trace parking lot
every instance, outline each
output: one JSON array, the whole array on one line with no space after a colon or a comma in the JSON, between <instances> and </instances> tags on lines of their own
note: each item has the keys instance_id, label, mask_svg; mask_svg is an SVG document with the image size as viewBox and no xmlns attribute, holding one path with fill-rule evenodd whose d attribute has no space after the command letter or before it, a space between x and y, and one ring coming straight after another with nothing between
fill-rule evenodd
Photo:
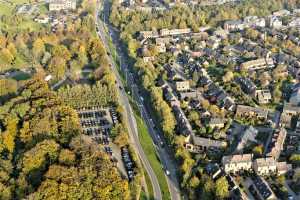
<instances>
[{"instance_id":1,"label":"parking lot","mask_svg":"<svg viewBox=\"0 0 300 200\"><path fill-rule=\"evenodd\" d=\"M95 141L103 146L103 150L107 153L116 164L120 171L131 180L134 178L134 171L135 165L131 157L127 147L122 147L121 152L119 147L111 142L110 134L111 128L119 122L118 115L114 107L109 108L93 107L80 108L82 109L77 110L80 119L80 123L84 133L89 136Z\"/></svg>"}]
</instances>

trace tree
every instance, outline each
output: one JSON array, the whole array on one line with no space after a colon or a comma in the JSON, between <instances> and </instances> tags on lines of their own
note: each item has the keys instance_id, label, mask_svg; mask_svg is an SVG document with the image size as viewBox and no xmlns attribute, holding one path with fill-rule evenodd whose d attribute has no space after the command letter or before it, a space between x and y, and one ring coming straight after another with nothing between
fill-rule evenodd
<instances>
[{"instance_id":1,"label":"tree","mask_svg":"<svg viewBox=\"0 0 300 200\"><path fill-rule=\"evenodd\" d=\"M7 64L12 64L13 60L14 60L14 56L12 54L7 48L3 48L0 52L0 58Z\"/></svg>"},{"instance_id":2,"label":"tree","mask_svg":"<svg viewBox=\"0 0 300 200\"><path fill-rule=\"evenodd\" d=\"M205 175L202 181L203 183L204 181L204 186L202 190L201 197L201 199L206 200L213 200L214 189L215 188L214 183L211 179L212 178L205 178Z\"/></svg>"},{"instance_id":3,"label":"tree","mask_svg":"<svg viewBox=\"0 0 300 200\"><path fill-rule=\"evenodd\" d=\"M42 39L38 38L33 42L32 46L33 56L34 54L35 58L39 58L39 56L40 56L45 52L45 48L44 41Z\"/></svg>"},{"instance_id":4,"label":"tree","mask_svg":"<svg viewBox=\"0 0 300 200\"><path fill-rule=\"evenodd\" d=\"M216 182L216 197L219 199L224 199L228 197L229 197L229 192L228 188L229 188L228 182L226 178L227 177L223 177L219 178Z\"/></svg>"},{"instance_id":5,"label":"tree","mask_svg":"<svg viewBox=\"0 0 300 200\"><path fill-rule=\"evenodd\" d=\"M258 145L254 147L252 151L255 155L260 156L263 154L263 145Z\"/></svg>"},{"instance_id":6,"label":"tree","mask_svg":"<svg viewBox=\"0 0 300 200\"><path fill-rule=\"evenodd\" d=\"M299 165L300 165L300 154L295 153L291 155L289 160L294 164Z\"/></svg>"},{"instance_id":7,"label":"tree","mask_svg":"<svg viewBox=\"0 0 300 200\"><path fill-rule=\"evenodd\" d=\"M66 70L66 61L65 59L61 57L56 56L52 58L51 58L50 62L47 68L49 72L53 75L58 79L62 78L65 74Z\"/></svg>"},{"instance_id":8,"label":"tree","mask_svg":"<svg viewBox=\"0 0 300 200\"><path fill-rule=\"evenodd\" d=\"M223 77L223 82L230 82L233 78L234 76L232 71L230 71L226 72L226 73Z\"/></svg>"},{"instance_id":9,"label":"tree","mask_svg":"<svg viewBox=\"0 0 300 200\"><path fill-rule=\"evenodd\" d=\"M68 166L75 164L76 157L74 153L74 152L71 151L67 149L63 149L63 151L62 149L59 155L59 161L61 164L70 165Z\"/></svg>"},{"instance_id":10,"label":"tree","mask_svg":"<svg viewBox=\"0 0 300 200\"><path fill-rule=\"evenodd\" d=\"M200 181L198 177L197 176L193 176L190 180L190 184L189 182L190 187L194 188L194 189L198 187L200 183Z\"/></svg>"},{"instance_id":11,"label":"tree","mask_svg":"<svg viewBox=\"0 0 300 200\"><path fill-rule=\"evenodd\" d=\"M12 94L15 94L17 91L17 81L16 81L12 79L0 79L0 89L1 87L0 93L0 97Z\"/></svg>"}]
</instances>

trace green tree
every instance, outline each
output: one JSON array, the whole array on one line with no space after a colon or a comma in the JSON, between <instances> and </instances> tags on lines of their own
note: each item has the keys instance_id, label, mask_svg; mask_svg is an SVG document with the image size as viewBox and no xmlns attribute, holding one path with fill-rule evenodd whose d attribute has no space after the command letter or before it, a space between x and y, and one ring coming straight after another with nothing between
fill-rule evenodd
<instances>
[{"instance_id":1,"label":"green tree","mask_svg":"<svg viewBox=\"0 0 300 200\"><path fill-rule=\"evenodd\" d=\"M216 182L216 197L219 199L224 199L228 197L229 197L229 192L228 187L229 189L228 180L227 182L226 177L223 177L219 178Z\"/></svg>"}]
</instances>

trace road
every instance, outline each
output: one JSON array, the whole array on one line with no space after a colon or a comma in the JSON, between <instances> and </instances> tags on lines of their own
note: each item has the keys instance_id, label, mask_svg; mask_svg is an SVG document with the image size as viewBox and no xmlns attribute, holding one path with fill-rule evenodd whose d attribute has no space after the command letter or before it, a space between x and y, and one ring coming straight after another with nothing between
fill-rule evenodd
<instances>
[{"instance_id":1,"label":"road","mask_svg":"<svg viewBox=\"0 0 300 200\"><path fill-rule=\"evenodd\" d=\"M180 193L178 181L177 176L177 168L174 161L170 155L170 151L167 146L163 147L160 142L166 143L164 140L163 134L158 131L158 130L154 128L154 123L150 116L150 115L143 101L140 97L141 96L139 90L138 85L139 85L128 67L131 66L127 62L128 58L126 54L122 49L122 43L119 39L118 33L116 29L108 23L104 23L109 30L109 33L115 46L118 47L116 52L120 60L121 69L125 72L127 81L127 85L131 90L134 98L139 107L141 115L147 126L150 134L156 147L157 152L159 156L164 169L169 171L170 175L166 177L168 185L172 200L180 200ZM109 13L109 8L110 6L108 0L104 1L104 6L103 10L104 18L108 19ZM113 65L115 74L119 76L117 69L115 65ZM106 38L105 40L105 35L101 34L103 39L108 47ZM130 104L122 104L127 106L129 111ZM103 33L103 26L100 32ZM101 22L102 26L105 25ZM106 22L108 20L103 20ZM126 94L124 93L126 97L127 98Z\"/></svg>"},{"instance_id":2,"label":"road","mask_svg":"<svg viewBox=\"0 0 300 200\"><path fill-rule=\"evenodd\" d=\"M97 6L95 19L96 23L96 25L98 28L98 35L102 41L108 53L109 52L110 53L108 57L110 65L112 66L112 69L116 77L117 84L120 86L119 91L119 100L120 104L124 106L125 110L124 114L126 119L128 120L128 126L129 136L134 148L138 154L149 177L152 184L154 196L153 198L156 200L162 200L162 196L161 191L158 180L140 144L138 136L138 132L136 123L133 112L131 107L120 76L118 72L117 67L115 64L111 55L110 49L108 44L109 44L105 36L105 29L104 25L100 19L98 18L99 14L100 6Z\"/></svg>"}]
</instances>

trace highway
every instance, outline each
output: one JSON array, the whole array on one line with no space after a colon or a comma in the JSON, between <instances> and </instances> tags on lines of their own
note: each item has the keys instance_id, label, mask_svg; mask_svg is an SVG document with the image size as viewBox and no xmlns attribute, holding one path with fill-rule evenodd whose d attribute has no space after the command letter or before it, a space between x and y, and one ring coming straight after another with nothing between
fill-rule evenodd
<instances>
[{"instance_id":1,"label":"highway","mask_svg":"<svg viewBox=\"0 0 300 200\"><path fill-rule=\"evenodd\" d=\"M152 138L154 143L162 165L165 171L168 170L170 174L166 177L171 197L172 200L180 200L180 193L178 180L177 175L177 168L174 161L170 155L170 149L168 149L167 145L161 145L162 143L166 144L162 133L155 129L154 121L152 120L140 94L138 84L136 81L137 80L134 76L130 71L129 65L127 62L128 58L126 54L122 48L122 42L119 40L118 31L110 24L104 19L108 19L109 15L109 10L110 6L107 0L104 3L103 11L104 23L98 19L102 27L100 31L100 36L105 43L108 50L108 42L105 38L103 31L105 26L108 28L110 36L114 44L117 48L117 54L120 60L120 66L125 74L127 80L127 86L131 89L132 95L138 106L143 119L146 123L149 132ZM129 103L124 103L126 110L131 111ZM134 121L134 118L132 112L127 112L130 116L130 121ZM115 65L113 65L114 71L118 78L119 76L117 69ZM127 97L124 90L120 92L125 95L122 99L127 99L126 101L128 102ZM152 176L151 180L155 181L157 178ZM118 83L121 82L119 78L118 79ZM138 137L135 142L138 143ZM152 182L153 186L156 184ZM158 191L159 185L157 189Z\"/></svg>"},{"instance_id":2,"label":"highway","mask_svg":"<svg viewBox=\"0 0 300 200\"><path fill-rule=\"evenodd\" d=\"M96 11L95 21L99 31L97 32L104 45L106 49L109 54L108 59L109 57L109 62L116 77L117 84L120 86L119 91L119 100L120 104L124 106L125 110L124 114L126 119L128 120L128 130L130 139L140 159L141 160L146 171L149 176L153 189L153 198L156 200L162 200L162 196L161 191L158 180L140 144L138 136L138 132L136 123L133 112L131 107L120 76L118 72L117 67L115 64L111 55L110 49L108 44L109 44L105 36L105 29L104 25L100 19L99 16L99 11L101 8L99 4L98 5Z\"/></svg>"}]
</instances>

